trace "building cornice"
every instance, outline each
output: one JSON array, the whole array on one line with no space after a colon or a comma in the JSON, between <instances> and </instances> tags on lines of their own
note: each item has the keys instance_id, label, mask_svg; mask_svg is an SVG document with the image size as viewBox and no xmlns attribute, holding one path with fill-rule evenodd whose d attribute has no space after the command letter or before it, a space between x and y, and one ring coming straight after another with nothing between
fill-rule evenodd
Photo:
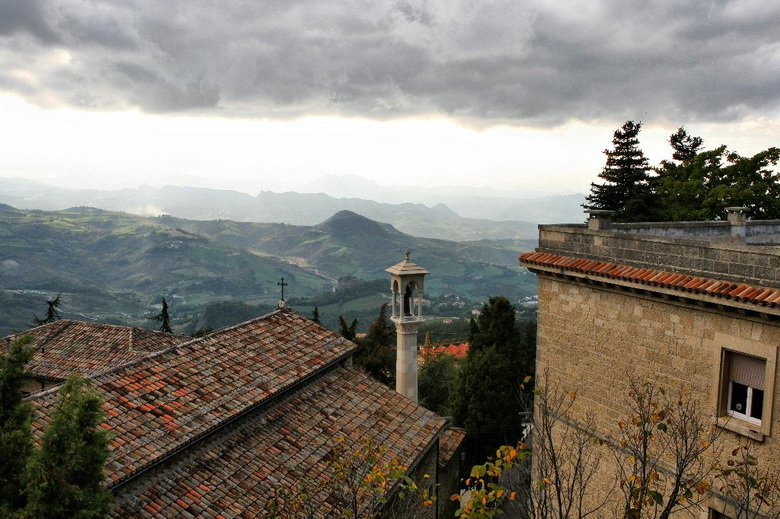
<instances>
[{"instance_id":1,"label":"building cornice","mask_svg":"<svg viewBox=\"0 0 780 519\"><path fill-rule=\"evenodd\" d=\"M592 282L686 300L761 314L766 317L780 318L780 289L740 283L654 269L625 265L617 263L569 256L563 256L545 252L530 252L520 255L520 264L535 273L558 276L563 276L587 282Z\"/></svg>"}]
</instances>

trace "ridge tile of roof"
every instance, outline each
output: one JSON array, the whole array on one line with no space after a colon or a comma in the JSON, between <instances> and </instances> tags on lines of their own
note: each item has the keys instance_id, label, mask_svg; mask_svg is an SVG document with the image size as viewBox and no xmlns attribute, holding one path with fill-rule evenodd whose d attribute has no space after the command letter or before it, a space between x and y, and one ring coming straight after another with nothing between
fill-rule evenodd
<instances>
[{"instance_id":1,"label":"ridge tile of roof","mask_svg":"<svg viewBox=\"0 0 780 519\"><path fill-rule=\"evenodd\" d=\"M109 487L156 463L259 405L293 385L334 364L354 352L358 346L308 319L288 311L277 311L267 315L160 352L94 377L93 382L103 401L103 408L107 413L104 427L113 433L112 448L106 467ZM34 425L39 432L51 419L51 411L56 400L55 391L49 391L30 398L38 407L38 419Z\"/></svg>"},{"instance_id":2,"label":"ridge tile of roof","mask_svg":"<svg viewBox=\"0 0 780 519\"><path fill-rule=\"evenodd\" d=\"M719 297L750 304L775 308L780 307L780 288L754 286L666 271L637 267L627 269L624 265L607 262L600 262L542 252L527 252L519 256L520 264L529 268L538 267L554 268L603 277L609 279L617 279L708 296Z\"/></svg>"}]
</instances>

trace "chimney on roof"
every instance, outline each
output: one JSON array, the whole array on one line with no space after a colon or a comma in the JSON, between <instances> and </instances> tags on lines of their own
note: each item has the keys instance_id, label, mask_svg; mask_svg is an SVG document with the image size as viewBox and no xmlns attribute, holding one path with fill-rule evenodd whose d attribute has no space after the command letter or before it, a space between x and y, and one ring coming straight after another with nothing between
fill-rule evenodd
<instances>
[{"instance_id":1,"label":"chimney on roof","mask_svg":"<svg viewBox=\"0 0 780 519\"><path fill-rule=\"evenodd\" d=\"M726 207L728 221L731 225L731 240L740 243L745 243L746 230L747 212L749 209L746 207Z\"/></svg>"},{"instance_id":2,"label":"chimney on roof","mask_svg":"<svg viewBox=\"0 0 780 519\"><path fill-rule=\"evenodd\" d=\"M396 391L415 402L418 402L418 384L417 361L418 333L420 326L424 320L422 314L422 308L424 276L430 272L410 261L410 251L406 249L405 260L385 270L391 275L392 306L391 320L395 323L397 335L396 384Z\"/></svg>"},{"instance_id":3,"label":"chimney on roof","mask_svg":"<svg viewBox=\"0 0 780 519\"><path fill-rule=\"evenodd\" d=\"M587 225L589 230L607 230L611 228L611 219L615 211L607 210L590 209L585 212L589 214Z\"/></svg>"}]
</instances>

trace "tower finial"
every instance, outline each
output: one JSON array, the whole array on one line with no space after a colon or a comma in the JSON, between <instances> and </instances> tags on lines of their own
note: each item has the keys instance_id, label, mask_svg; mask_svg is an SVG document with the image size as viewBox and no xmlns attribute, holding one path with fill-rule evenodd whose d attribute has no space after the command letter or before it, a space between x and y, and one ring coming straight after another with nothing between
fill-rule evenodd
<instances>
[{"instance_id":1,"label":"tower finial","mask_svg":"<svg viewBox=\"0 0 780 519\"><path fill-rule=\"evenodd\" d=\"M410 256L411 252L410 249L407 248L405 251L405 261L410 261Z\"/></svg>"}]
</instances>

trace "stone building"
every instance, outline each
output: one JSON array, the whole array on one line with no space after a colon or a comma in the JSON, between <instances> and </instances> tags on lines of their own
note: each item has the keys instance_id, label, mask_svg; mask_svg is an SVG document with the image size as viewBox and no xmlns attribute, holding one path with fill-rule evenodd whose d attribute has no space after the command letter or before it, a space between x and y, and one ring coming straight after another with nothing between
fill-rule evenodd
<instances>
[{"instance_id":1,"label":"stone building","mask_svg":"<svg viewBox=\"0 0 780 519\"><path fill-rule=\"evenodd\" d=\"M638 224L613 224L608 213L593 211L586 225L541 225L538 250L520 255L520 264L537 274L539 283L537 374L547 373L550 380L576 393L575 417L581 421L589 411L594 419L592 433L602 438L615 439L619 420L626 416L626 394L631 380L652 382L672 393L689 391L716 429L724 452L740 444L751 444L764 467L780 466L780 397L774 397L777 386L777 351L780 339L780 222L747 221L742 208L731 208L727 221ZM714 487L697 514L701 517L737 517L734 509ZM598 493L616 492L605 471Z\"/></svg>"},{"instance_id":2,"label":"stone building","mask_svg":"<svg viewBox=\"0 0 780 519\"><path fill-rule=\"evenodd\" d=\"M317 490L309 499L318 506L314 517L328 517L339 505L339 494L328 482L338 441L352 449L368 437L386 450L386 458L398 456L412 478L433 491L452 488L449 479L457 475L458 453L464 436L457 430L449 430L445 420L351 366L351 357L359 347L314 322L282 308L270 314L184 342L171 334L144 334L145 341L127 343L133 329L72 322L55 323L31 330L37 350L32 366L39 374L58 365L52 384L70 371L89 375L103 402L106 417L103 427L111 432L111 451L105 470L107 487L115 497L111 517L183 517L216 518L263 517L263 508L276 489L291 489L299 479ZM393 499L382 507L381 517L409 517L432 518L440 516L436 506L422 508L420 498L408 500ZM56 387L29 396L37 410L36 429L49 422L56 399ZM96 367L95 352L117 353L113 361ZM103 347L87 348L91 338ZM69 333L73 343L69 349L64 339ZM440 495L440 504L448 504L447 495Z\"/></svg>"}]
</instances>

